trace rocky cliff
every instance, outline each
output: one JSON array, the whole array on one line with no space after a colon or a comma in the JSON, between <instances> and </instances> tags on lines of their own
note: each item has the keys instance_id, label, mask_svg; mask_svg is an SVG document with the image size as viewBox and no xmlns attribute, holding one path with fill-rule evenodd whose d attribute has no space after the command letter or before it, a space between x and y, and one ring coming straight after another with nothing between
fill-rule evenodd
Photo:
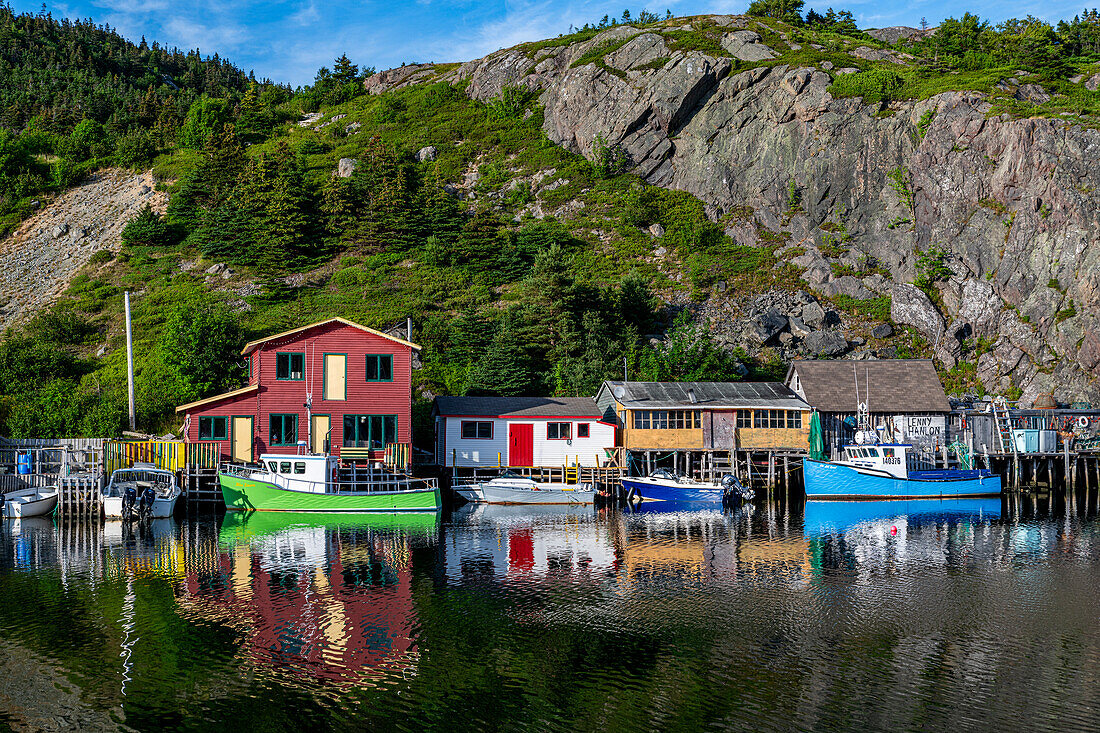
<instances>
[{"instance_id":1,"label":"rocky cliff","mask_svg":"<svg viewBox=\"0 0 1100 733\"><path fill-rule=\"evenodd\" d=\"M1022 389L1024 401L1052 389L1059 399L1100 401L1100 253L1100 130L1074 119L995 115L990 93L951 91L912 101L868 105L861 97L834 97L830 87L840 75L858 72L839 61L911 64L914 58L894 49L848 43L841 48L803 47L780 29L743 16L711 16L641 28L618 25L582 42L528 44L463 64L443 78L462 83L470 97L489 102L511 86L525 87L537 93L548 137L566 148L591 156L596 143L622 147L636 172L653 184L689 191L708 203L708 214L738 243L756 245L786 237L807 288L821 295L866 299L889 293L893 321L919 328L946 368L962 358L977 362L978 375L991 390ZM937 283L933 300L914 286L920 253L939 249L950 274ZM432 76L422 66L378 74L367 83L373 94ZM1042 102L1046 91L1011 76L1000 84L1001 96Z\"/></svg>"}]
</instances>

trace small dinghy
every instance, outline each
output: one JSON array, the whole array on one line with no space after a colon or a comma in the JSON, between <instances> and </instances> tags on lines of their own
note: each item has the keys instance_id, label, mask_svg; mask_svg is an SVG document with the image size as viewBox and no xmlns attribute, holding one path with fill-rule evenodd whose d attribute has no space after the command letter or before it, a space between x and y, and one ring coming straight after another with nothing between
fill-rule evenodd
<instances>
[{"instance_id":1,"label":"small dinghy","mask_svg":"<svg viewBox=\"0 0 1100 733\"><path fill-rule=\"evenodd\" d=\"M49 516L57 507L59 490L57 486L30 488L8 492L3 495L2 516L6 518L23 518Z\"/></svg>"}]
</instances>

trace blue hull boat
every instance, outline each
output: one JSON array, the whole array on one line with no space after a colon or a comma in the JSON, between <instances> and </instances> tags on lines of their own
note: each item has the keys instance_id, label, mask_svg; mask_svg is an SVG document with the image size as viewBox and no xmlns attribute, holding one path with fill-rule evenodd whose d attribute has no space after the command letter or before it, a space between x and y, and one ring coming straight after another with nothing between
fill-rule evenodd
<instances>
[{"instance_id":1,"label":"blue hull boat","mask_svg":"<svg viewBox=\"0 0 1100 733\"><path fill-rule=\"evenodd\" d=\"M804 458L803 464L806 498L865 499L908 499L994 496L1001 494L1001 478L985 470L922 470L908 471L905 478L880 469Z\"/></svg>"},{"instance_id":2,"label":"blue hull boat","mask_svg":"<svg viewBox=\"0 0 1100 733\"><path fill-rule=\"evenodd\" d=\"M639 497L644 501L663 501L701 503L721 505L723 501L724 487L700 483L696 484L681 483L677 485L663 479L636 477L624 477L621 482L628 493L633 490L635 496Z\"/></svg>"}]
</instances>

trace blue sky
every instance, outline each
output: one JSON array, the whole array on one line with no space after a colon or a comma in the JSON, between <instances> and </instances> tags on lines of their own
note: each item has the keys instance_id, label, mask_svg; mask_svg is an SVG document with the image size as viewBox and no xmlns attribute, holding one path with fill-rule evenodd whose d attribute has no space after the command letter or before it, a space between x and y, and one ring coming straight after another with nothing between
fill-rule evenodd
<instances>
[{"instance_id":1,"label":"blue sky","mask_svg":"<svg viewBox=\"0 0 1100 733\"><path fill-rule=\"evenodd\" d=\"M256 75L294 84L309 83L318 68L344 53L361 66L392 67L404 62L468 60L525 41L552 37L609 13L618 17L626 6L635 12L642 7L663 15L668 8L676 15L744 12L749 0L669 0L641 5L593 0L259 0L187 0L67 0L46 5L54 17L88 18L108 24L133 41L145 37L165 45L219 54ZM993 21L1032 14L1050 21L1071 17L1085 5L1085 0L1051 0L1043 3L1014 0L979 0L965 5L939 0L861 0L816 3L811 0L806 5L823 11L828 5L853 11L861 27L917 25L923 15L932 25L944 17L958 16L967 9ZM38 12L42 1L15 0L15 10Z\"/></svg>"}]
</instances>

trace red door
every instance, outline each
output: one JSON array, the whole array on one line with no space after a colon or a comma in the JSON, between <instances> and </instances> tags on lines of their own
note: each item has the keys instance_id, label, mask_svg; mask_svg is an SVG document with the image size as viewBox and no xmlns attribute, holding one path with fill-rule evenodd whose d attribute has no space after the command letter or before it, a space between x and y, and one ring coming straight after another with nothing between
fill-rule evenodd
<instances>
[{"instance_id":1,"label":"red door","mask_svg":"<svg viewBox=\"0 0 1100 733\"><path fill-rule=\"evenodd\" d=\"M533 424L510 424L509 429L509 466L528 467L533 465Z\"/></svg>"}]
</instances>

